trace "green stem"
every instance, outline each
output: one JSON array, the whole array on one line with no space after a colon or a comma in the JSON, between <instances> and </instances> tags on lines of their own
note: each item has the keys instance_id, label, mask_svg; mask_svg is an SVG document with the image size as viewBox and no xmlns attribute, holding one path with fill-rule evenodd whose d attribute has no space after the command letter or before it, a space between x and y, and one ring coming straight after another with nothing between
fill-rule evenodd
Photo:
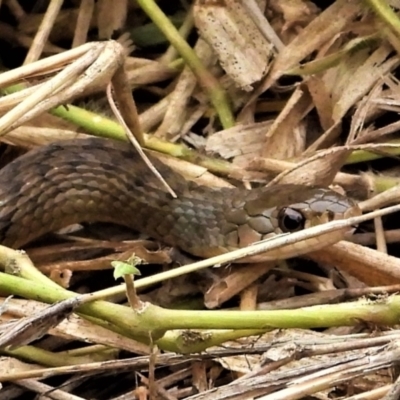
<instances>
[{"instance_id":1,"label":"green stem","mask_svg":"<svg viewBox=\"0 0 400 400\"><path fill-rule=\"evenodd\" d=\"M400 296L394 296L374 304L365 300L349 303L309 307L293 310L249 311L200 311L164 309L144 302L139 312L127 307L102 301L97 301L83 305L78 309L79 313L97 318L114 325L123 331L126 336L131 337L143 342L148 342L151 336L162 349L175 349L183 352L207 348L207 344L219 344L226 340L228 335L241 336L245 334L253 334L270 329L299 328L303 329L339 326L352 326L361 320L368 323L379 326L397 324L400 317ZM0 291L48 303L52 303L77 295L66 290L49 287L6 274L0 272ZM166 331L175 329L207 329L224 330L219 332L209 332L205 337L202 332L197 334L192 341L185 340L184 333L179 333L180 343L176 336L167 334L162 338ZM225 332L229 329L238 330L237 332ZM249 333L241 330L251 330Z\"/></svg>"},{"instance_id":2,"label":"green stem","mask_svg":"<svg viewBox=\"0 0 400 400\"><path fill-rule=\"evenodd\" d=\"M400 36L400 20L396 14L389 5L387 1L377 0L366 0L366 2L380 19L391 29L395 32L398 37Z\"/></svg>"},{"instance_id":3,"label":"green stem","mask_svg":"<svg viewBox=\"0 0 400 400\"><path fill-rule=\"evenodd\" d=\"M123 127L115 121L79 107L71 105L66 106L60 106L50 111L54 115L71 122L83 128L87 131L97 136L111 138L116 140L125 141L126 137ZM224 175L231 173L233 168L232 164L224 160L220 160L202 155L182 144L177 144L165 141L149 135L145 135L145 147L149 149L157 151L195 163L209 169L210 171Z\"/></svg>"},{"instance_id":4,"label":"green stem","mask_svg":"<svg viewBox=\"0 0 400 400\"><path fill-rule=\"evenodd\" d=\"M213 105L219 116L222 125L224 129L234 126L234 119L225 91L214 77L204 66L193 50L182 37L175 27L153 0L138 0L138 3L141 7L163 33L170 42L177 50L181 56L189 66L207 92Z\"/></svg>"}]
</instances>

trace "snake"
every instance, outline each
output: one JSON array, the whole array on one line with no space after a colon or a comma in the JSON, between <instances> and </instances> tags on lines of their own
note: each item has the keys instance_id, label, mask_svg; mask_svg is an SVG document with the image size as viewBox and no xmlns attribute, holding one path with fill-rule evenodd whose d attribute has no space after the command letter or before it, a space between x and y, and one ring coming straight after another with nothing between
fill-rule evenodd
<instances>
[{"instance_id":1,"label":"snake","mask_svg":"<svg viewBox=\"0 0 400 400\"><path fill-rule=\"evenodd\" d=\"M357 204L346 196L324 187L309 187L293 184L280 184L269 187L260 187L249 190L242 187L223 188L206 186L187 179L154 156L147 156L177 195L175 199L159 181L130 144L102 138L91 137L87 139L62 140L32 149L0 169L0 243L6 246L19 249L46 234L76 223L110 222L128 227L145 234L164 244L176 247L197 257L210 257L222 254L280 234L294 232L329 221L346 218L361 214ZM291 245L264 255L255 256L249 261L260 261L293 257L309 251L316 250L342 239L345 234L344 230L311 239L297 246Z\"/></svg>"}]
</instances>

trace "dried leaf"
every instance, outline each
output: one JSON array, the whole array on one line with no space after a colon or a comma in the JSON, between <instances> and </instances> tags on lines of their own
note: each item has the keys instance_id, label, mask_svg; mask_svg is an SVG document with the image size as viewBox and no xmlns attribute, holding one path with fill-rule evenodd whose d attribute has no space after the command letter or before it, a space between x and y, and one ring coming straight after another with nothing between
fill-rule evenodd
<instances>
[{"instance_id":1,"label":"dried leaf","mask_svg":"<svg viewBox=\"0 0 400 400\"><path fill-rule=\"evenodd\" d=\"M125 22L126 17L127 13L127 7L128 3L127 0L120 0L116 1L110 0L99 0L98 5L98 25L99 37L102 39L110 39L114 31L122 28Z\"/></svg>"},{"instance_id":2,"label":"dried leaf","mask_svg":"<svg viewBox=\"0 0 400 400\"><path fill-rule=\"evenodd\" d=\"M251 85L261 79L267 69L269 61L272 55L272 46L261 33L245 8L239 0L227 0L222 3L218 3L214 1L203 0L197 2L194 8L194 13L195 23L200 32L202 37L207 41L216 53L221 65L229 76L233 79L238 86L245 90L252 90Z\"/></svg>"}]
</instances>

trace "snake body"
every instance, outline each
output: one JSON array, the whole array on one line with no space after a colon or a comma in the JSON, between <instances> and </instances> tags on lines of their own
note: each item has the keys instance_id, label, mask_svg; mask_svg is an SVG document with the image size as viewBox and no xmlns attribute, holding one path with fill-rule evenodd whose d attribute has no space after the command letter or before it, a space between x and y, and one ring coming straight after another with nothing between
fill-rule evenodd
<instances>
[{"instance_id":1,"label":"snake body","mask_svg":"<svg viewBox=\"0 0 400 400\"><path fill-rule=\"evenodd\" d=\"M91 138L56 142L30 151L12 162L0 171L0 240L3 245L18 248L47 233L77 222L112 222L133 228L169 245L178 247L196 256L207 257L223 253L282 232L282 210L297 210L304 216L305 226L358 214L358 208L351 200L328 189L318 188L306 188L300 185L279 185L275 187L250 190L235 188L211 188L188 181L156 158L149 156L152 162L179 197L173 199L129 144L97 138ZM299 249L294 249L292 253L288 251L277 258L286 258L299 254ZM332 236L331 240L325 237L325 245L341 238ZM323 247L316 241L314 247Z\"/></svg>"}]
</instances>

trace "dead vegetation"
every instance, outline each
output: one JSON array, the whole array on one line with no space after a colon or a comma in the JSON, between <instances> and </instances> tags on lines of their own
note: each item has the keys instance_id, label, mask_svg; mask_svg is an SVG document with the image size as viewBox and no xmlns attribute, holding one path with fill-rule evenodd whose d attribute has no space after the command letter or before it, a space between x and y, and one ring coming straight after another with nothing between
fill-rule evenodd
<instances>
[{"instance_id":1,"label":"dead vegetation","mask_svg":"<svg viewBox=\"0 0 400 400\"><path fill-rule=\"evenodd\" d=\"M0 129L3 166L20 151L54 141L95 135L117 140L131 140L136 147L156 151L187 176L208 186L278 184L333 185L359 201L364 212L399 203L398 169L400 93L398 75L400 43L399 2L337 0L333 2L245 0L174 2L89 0L38 2L3 1L0 10L0 38L8 52L0 50L4 71L0 75ZM110 225L72 226L27 248L28 255L0 246L1 333L0 338L0 399L34 398L35 393L54 399L327 399L399 399L397 364L399 357L400 259L397 249L400 234L397 214L364 223L353 237L294 260L234 265L231 260L305 238L299 233L208 260L196 261L139 235ZM334 225L303 232L319 237L338 226ZM124 279L125 286L114 280L112 262L117 276Z\"/></svg>"}]
</instances>

